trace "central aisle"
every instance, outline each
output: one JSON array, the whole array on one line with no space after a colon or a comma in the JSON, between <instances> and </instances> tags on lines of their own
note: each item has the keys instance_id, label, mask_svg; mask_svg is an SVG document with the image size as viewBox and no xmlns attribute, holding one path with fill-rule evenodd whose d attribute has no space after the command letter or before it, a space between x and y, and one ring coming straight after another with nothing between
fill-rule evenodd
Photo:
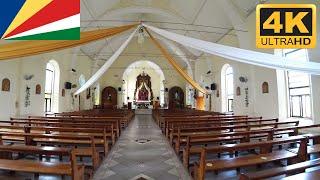
<instances>
[{"instance_id":1,"label":"central aisle","mask_svg":"<svg viewBox=\"0 0 320 180\"><path fill-rule=\"evenodd\" d=\"M104 180L108 179L113 180L134 180L138 179L165 180L177 180L179 179L186 180L190 179L189 175L178 159L176 155L166 139L162 134L159 128L153 120L151 115L136 115L134 119L126 130L124 131L108 156L97 171L94 177L94 180Z\"/></svg>"}]
</instances>

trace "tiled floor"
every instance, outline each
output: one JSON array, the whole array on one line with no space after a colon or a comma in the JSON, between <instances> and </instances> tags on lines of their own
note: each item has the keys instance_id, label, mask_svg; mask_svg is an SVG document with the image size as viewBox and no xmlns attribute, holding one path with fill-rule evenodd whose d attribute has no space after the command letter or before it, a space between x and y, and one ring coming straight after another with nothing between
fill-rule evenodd
<instances>
[{"instance_id":1,"label":"tiled floor","mask_svg":"<svg viewBox=\"0 0 320 180\"><path fill-rule=\"evenodd\" d=\"M122 134L110 153L103 163L97 171L94 177L94 180L134 180L138 179L141 180L145 179L156 180L189 180L190 178L187 172L180 162L166 139L162 134L161 131L154 122L151 115L136 115L136 117Z\"/></svg>"}]
</instances>

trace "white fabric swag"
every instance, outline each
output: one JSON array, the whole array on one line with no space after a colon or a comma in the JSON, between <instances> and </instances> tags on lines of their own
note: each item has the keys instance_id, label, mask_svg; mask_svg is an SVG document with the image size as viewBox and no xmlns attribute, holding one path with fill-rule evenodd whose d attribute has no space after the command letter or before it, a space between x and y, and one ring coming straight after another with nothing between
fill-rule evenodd
<instances>
[{"instance_id":1,"label":"white fabric swag","mask_svg":"<svg viewBox=\"0 0 320 180\"><path fill-rule=\"evenodd\" d=\"M84 91L97 81L110 67L113 63L120 55L127 46L132 39L135 34L140 27L139 25L139 27L135 29L129 37L120 47L105 63L88 81L81 87L76 91L74 95L80 94L80 93Z\"/></svg>"},{"instance_id":2,"label":"white fabric swag","mask_svg":"<svg viewBox=\"0 0 320 180\"><path fill-rule=\"evenodd\" d=\"M219 44L201 40L185 36L154 27L149 25L144 24L142 25L160 35L168 39L176 42L182 45L196 49L205 52L209 54L216 55L228 59L244 63L260 66L276 69L282 69L298 71L307 73L312 74L320 75L320 63L312 62L306 62L302 60L289 58L280 57L275 55L248 50L233 47Z\"/></svg>"}]
</instances>

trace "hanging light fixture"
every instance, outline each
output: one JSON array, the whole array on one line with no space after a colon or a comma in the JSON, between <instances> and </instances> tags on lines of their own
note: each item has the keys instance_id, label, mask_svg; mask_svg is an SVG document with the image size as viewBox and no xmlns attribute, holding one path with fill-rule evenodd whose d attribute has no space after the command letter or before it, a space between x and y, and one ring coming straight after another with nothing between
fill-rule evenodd
<instances>
[{"instance_id":1,"label":"hanging light fixture","mask_svg":"<svg viewBox=\"0 0 320 180\"><path fill-rule=\"evenodd\" d=\"M144 43L144 39L145 41L144 36L144 31L143 27L141 27L138 32L138 43L140 44Z\"/></svg>"}]
</instances>

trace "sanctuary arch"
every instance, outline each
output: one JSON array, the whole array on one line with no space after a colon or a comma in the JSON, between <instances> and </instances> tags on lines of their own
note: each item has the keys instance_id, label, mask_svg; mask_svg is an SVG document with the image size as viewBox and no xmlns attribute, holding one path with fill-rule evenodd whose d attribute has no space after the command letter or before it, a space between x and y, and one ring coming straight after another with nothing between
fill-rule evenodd
<instances>
[{"instance_id":1,"label":"sanctuary arch","mask_svg":"<svg viewBox=\"0 0 320 180\"><path fill-rule=\"evenodd\" d=\"M129 101L137 106L142 103L147 104L153 104L153 101L158 101L162 107L166 103L164 95L165 93L164 88L165 90L164 83L165 77L163 71L158 65L153 62L145 60L141 60L131 63L126 69L123 74L122 97L124 104L128 104Z\"/></svg>"}]
</instances>

